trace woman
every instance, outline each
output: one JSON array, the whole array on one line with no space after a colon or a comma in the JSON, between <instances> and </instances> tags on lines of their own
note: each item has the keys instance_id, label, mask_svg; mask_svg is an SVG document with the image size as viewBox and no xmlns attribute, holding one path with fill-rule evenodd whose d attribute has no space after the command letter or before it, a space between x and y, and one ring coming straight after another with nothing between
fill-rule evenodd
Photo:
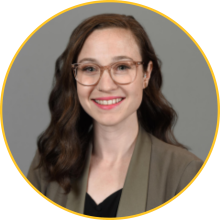
<instances>
[{"instance_id":1,"label":"woman","mask_svg":"<svg viewBox=\"0 0 220 220\"><path fill-rule=\"evenodd\" d=\"M102 217L117 217L133 215L152 209L167 201L180 192L194 177L202 165L202 161L190 152L176 140L172 132L172 128L177 115L161 92L162 78L158 59L147 35L142 26L131 16L112 14L103 14L89 18L81 23L73 32L66 49L56 62L54 86L50 96L49 103L51 114L51 121L46 131L41 134L38 140L38 150L29 170L28 179L39 191L58 204L76 212L88 215Z\"/></svg>"}]
</instances>

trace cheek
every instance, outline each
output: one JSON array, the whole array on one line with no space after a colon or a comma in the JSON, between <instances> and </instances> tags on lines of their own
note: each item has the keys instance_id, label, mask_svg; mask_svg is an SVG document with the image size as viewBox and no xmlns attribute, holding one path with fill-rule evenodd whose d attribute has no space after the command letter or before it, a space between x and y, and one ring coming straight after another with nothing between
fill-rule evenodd
<instances>
[{"instance_id":1,"label":"cheek","mask_svg":"<svg viewBox=\"0 0 220 220\"><path fill-rule=\"evenodd\" d=\"M89 98L91 93L91 89L90 87L86 87L79 84L77 84L77 92L79 100L80 103L83 108L86 109L89 102Z\"/></svg>"},{"instance_id":2,"label":"cheek","mask_svg":"<svg viewBox=\"0 0 220 220\"><path fill-rule=\"evenodd\" d=\"M142 83L140 82L136 84L134 90L134 96L135 94L136 98L140 98L138 97L142 96L143 89L142 88Z\"/></svg>"},{"instance_id":3,"label":"cheek","mask_svg":"<svg viewBox=\"0 0 220 220\"><path fill-rule=\"evenodd\" d=\"M143 80L139 79L136 84L133 91L134 91L133 94L133 98L136 106L138 109L142 101L143 96L142 81Z\"/></svg>"},{"instance_id":4,"label":"cheek","mask_svg":"<svg viewBox=\"0 0 220 220\"><path fill-rule=\"evenodd\" d=\"M127 96L130 96L131 100L130 98L129 106L127 106L132 112L135 111L137 111L140 106L140 105L142 101L143 94L142 87L141 88L139 83L137 84L130 90L130 94Z\"/></svg>"},{"instance_id":5,"label":"cheek","mask_svg":"<svg viewBox=\"0 0 220 220\"><path fill-rule=\"evenodd\" d=\"M81 101L85 95L83 91L80 87L78 83L77 86L77 94L80 102L82 105Z\"/></svg>"}]
</instances>

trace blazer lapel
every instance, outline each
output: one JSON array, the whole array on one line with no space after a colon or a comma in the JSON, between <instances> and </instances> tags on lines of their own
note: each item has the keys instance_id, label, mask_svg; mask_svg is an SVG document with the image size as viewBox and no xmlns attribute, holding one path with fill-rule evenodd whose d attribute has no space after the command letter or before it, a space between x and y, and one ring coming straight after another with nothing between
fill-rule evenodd
<instances>
[{"instance_id":1,"label":"blazer lapel","mask_svg":"<svg viewBox=\"0 0 220 220\"><path fill-rule=\"evenodd\" d=\"M147 194L148 190L148 186L149 168L150 164L151 146L151 140L148 134L144 130L140 125L139 127L139 131L135 147L129 166L121 196L116 218L117 217L121 217L133 215L145 212L146 208Z\"/></svg>"}]
</instances>

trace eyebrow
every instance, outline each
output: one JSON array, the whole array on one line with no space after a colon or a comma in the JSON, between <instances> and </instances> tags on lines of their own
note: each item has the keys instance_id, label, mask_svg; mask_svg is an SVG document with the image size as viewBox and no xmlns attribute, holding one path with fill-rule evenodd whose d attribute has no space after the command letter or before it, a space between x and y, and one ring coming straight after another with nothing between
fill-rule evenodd
<instances>
[{"instance_id":1,"label":"eyebrow","mask_svg":"<svg viewBox=\"0 0 220 220\"><path fill-rule=\"evenodd\" d=\"M112 60L115 61L122 60L123 59L127 59L132 60L132 58L127 56L116 56L115 58L114 56ZM97 63L99 62L95 59L91 58L85 58L83 59L82 59L78 62L81 63L87 61Z\"/></svg>"}]
</instances>

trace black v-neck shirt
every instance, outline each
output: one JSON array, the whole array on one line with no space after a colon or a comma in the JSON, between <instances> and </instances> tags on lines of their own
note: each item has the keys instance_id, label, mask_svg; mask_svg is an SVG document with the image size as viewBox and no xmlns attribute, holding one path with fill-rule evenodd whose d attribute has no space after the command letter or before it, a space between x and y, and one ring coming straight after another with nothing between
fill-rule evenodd
<instances>
[{"instance_id":1,"label":"black v-neck shirt","mask_svg":"<svg viewBox=\"0 0 220 220\"><path fill-rule=\"evenodd\" d=\"M97 205L90 195L87 192L86 195L85 203L84 214L87 215L97 217L116 217L118 207L122 191L122 189L120 189L109 196L103 201Z\"/></svg>"}]
</instances>

